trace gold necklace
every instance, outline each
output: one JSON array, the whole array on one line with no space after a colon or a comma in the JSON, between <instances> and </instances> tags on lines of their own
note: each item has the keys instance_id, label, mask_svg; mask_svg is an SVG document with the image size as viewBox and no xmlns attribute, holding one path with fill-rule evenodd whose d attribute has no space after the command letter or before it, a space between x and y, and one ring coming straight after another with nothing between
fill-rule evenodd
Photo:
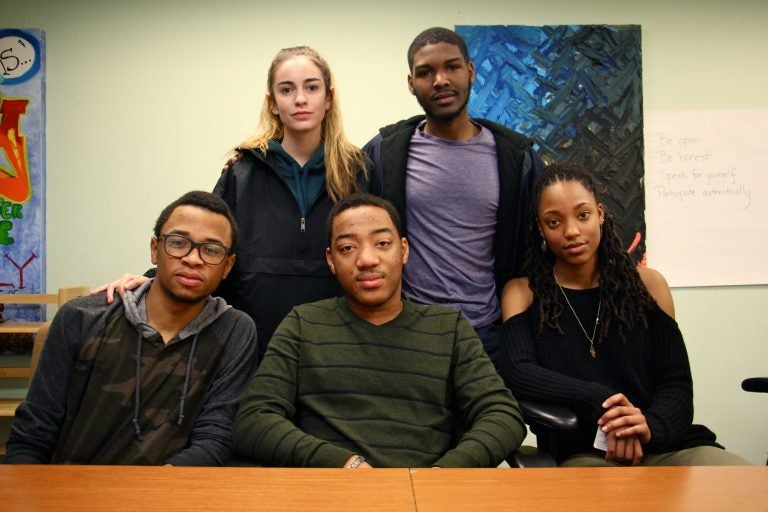
<instances>
[{"instance_id":1,"label":"gold necklace","mask_svg":"<svg viewBox=\"0 0 768 512\"><path fill-rule=\"evenodd\" d=\"M594 344L594 339L595 339L599 322L599 317L602 299L599 300L597 312L593 332L591 338L588 334L575 310L571 304L558 279L556 274L553 272L554 279L560 290L568 306L572 312L577 322L588 341L589 341L590 345L589 351L592 358L596 358L596 352Z\"/></svg>"}]
</instances>

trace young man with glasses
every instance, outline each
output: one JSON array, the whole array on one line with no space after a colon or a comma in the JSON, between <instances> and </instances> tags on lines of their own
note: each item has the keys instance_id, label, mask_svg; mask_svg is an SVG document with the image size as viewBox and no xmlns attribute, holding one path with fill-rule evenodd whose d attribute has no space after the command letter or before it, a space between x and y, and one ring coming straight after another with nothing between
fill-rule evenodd
<instances>
[{"instance_id":1,"label":"young man with glasses","mask_svg":"<svg viewBox=\"0 0 768 512\"><path fill-rule=\"evenodd\" d=\"M239 397L255 366L256 343L254 322L246 315L210 295L232 268L238 231L228 207L218 196L205 192L189 192L164 209L157 221L151 243L151 260L157 267L156 277L109 306L101 296L84 297L68 302L55 316L26 400L19 406L8 442L5 463L129 464L134 465L223 465L230 457L234 417Z\"/></svg>"}]
</instances>

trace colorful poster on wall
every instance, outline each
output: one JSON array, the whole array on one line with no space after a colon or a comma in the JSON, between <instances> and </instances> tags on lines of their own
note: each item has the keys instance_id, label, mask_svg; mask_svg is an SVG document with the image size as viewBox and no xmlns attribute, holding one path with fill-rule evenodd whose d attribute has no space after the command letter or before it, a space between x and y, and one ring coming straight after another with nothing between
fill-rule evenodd
<instances>
[{"instance_id":1,"label":"colorful poster on wall","mask_svg":"<svg viewBox=\"0 0 768 512\"><path fill-rule=\"evenodd\" d=\"M36 29L9 29L0 29L0 293L41 293L45 291L45 37L43 31ZM40 306L8 307L1 312L4 319L25 320L40 320ZM0 346L0 352L7 350L16 351L13 346ZM13 343L8 337L4 344Z\"/></svg>"},{"instance_id":2,"label":"colorful poster on wall","mask_svg":"<svg viewBox=\"0 0 768 512\"><path fill-rule=\"evenodd\" d=\"M472 116L490 119L525 134L536 141L539 153L546 162L571 162L583 165L594 172L605 190L604 196L609 210L614 216L623 242L635 261L642 261L645 254L644 188L641 35L640 26L574 25L552 26L457 26L455 30L466 39L477 76L469 109Z\"/></svg>"}]
</instances>

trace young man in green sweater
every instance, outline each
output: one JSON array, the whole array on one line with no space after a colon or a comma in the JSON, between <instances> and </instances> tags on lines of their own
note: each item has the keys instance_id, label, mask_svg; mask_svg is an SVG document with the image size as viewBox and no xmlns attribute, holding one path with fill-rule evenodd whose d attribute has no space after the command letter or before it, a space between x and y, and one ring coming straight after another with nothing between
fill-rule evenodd
<instances>
[{"instance_id":1,"label":"young man in green sweater","mask_svg":"<svg viewBox=\"0 0 768 512\"><path fill-rule=\"evenodd\" d=\"M517 403L500 379L471 326L455 308L414 304L401 298L402 271L410 252L396 211L388 201L366 194L354 194L336 204L328 217L329 246L326 251L327 263L341 284L346 296L298 306L292 310L275 332L266 354L241 402L234 431L237 456L267 466L339 467L495 467L524 440L526 431Z\"/></svg>"}]
</instances>

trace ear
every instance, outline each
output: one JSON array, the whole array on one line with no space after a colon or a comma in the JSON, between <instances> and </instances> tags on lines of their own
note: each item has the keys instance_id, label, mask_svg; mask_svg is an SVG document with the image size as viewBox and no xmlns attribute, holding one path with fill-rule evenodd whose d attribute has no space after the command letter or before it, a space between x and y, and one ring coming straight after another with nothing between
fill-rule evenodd
<instances>
[{"instance_id":1,"label":"ear","mask_svg":"<svg viewBox=\"0 0 768 512\"><path fill-rule=\"evenodd\" d=\"M270 111L273 115L278 115L279 113L277 106L272 97L270 93L267 93L265 97L267 103L269 107Z\"/></svg>"},{"instance_id":2,"label":"ear","mask_svg":"<svg viewBox=\"0 0 768 512\"><path fill-rule=\"evenodd\" d=\"M407 240L405 237L401 237L400 242L401 240L401 248L403 256L402 261L402 262L404 266L407 262L409 257L409 245Z\"/></svg>"},{"instance_id":3,"label":"ear","mask_svg":"<svg viewBox=\"0 0 768 512\"><path fill-rule=\"evenodd\" d=\"M601 226L604 222L605 218L605 214L604 207L602 203L597 203L597 208L599 219Z\"/></svg>"},{"instance_id":4,"label":"ear","mask_svg":"<svg viewBox=\"0 0 768 512\"><path fill-rule=\"evenodd\" d=\"M474 64L471 60L467 66L468 72L469 70L470 80L470 84L474 83L476 76L476 74Z\"/></svg>"},{"instance_id":5,"label":"ear","mask_svg":"<svg viewBox=\"0 0 768 512\"><path fill-rule=\"evenodd\" d=\"M326 95L325 104L325 110L328 111L332 108L333 104L334 96L334 89L330 87Z\"/></svg>"},{"instance_id":6,"label":"ear","mask_svg":"<svg viewBox=\"0 0 768 512\"><path fill-rule=\"evenodd\" d=\"M413 86L413 79L412 74L409 73L407 77L408 88L411 94L415 96L415 92Z\"/></svg>"},{"instance_id":7,"label":"ear","mask_svg":"<svg viewBox=\"0 0 768 512\"><path fill-rule=\"evenodd\" d=\"M150 250L151 248L151 262L153 265L157 265L158 257L158 252L159 248L157 239L154 235L151 239Z\"/></svg>"},{"instance_id":8,"label":"ear","mask_svg":"<svg viewBox=\"0 0 768 512\"><path fill-rule=\"evenodd\" d=\"M327 247L326 250L325 254L326 258L326 261L330 270L332 274L336 275L336 271L335 268L332 258L331 251L330 247Z\"/></svg>"},{"instance_id":9,"label":"ear","mask_svg":"<svg viewBox=\"0 0 768 512\"><path fill-rule=\"evenodd\" d=\"M236 259L236 255L232 253L227 259L225 263L225 268L222 279L225 279L229 274L232 269Z\"/></svg>"}]
</instances>

